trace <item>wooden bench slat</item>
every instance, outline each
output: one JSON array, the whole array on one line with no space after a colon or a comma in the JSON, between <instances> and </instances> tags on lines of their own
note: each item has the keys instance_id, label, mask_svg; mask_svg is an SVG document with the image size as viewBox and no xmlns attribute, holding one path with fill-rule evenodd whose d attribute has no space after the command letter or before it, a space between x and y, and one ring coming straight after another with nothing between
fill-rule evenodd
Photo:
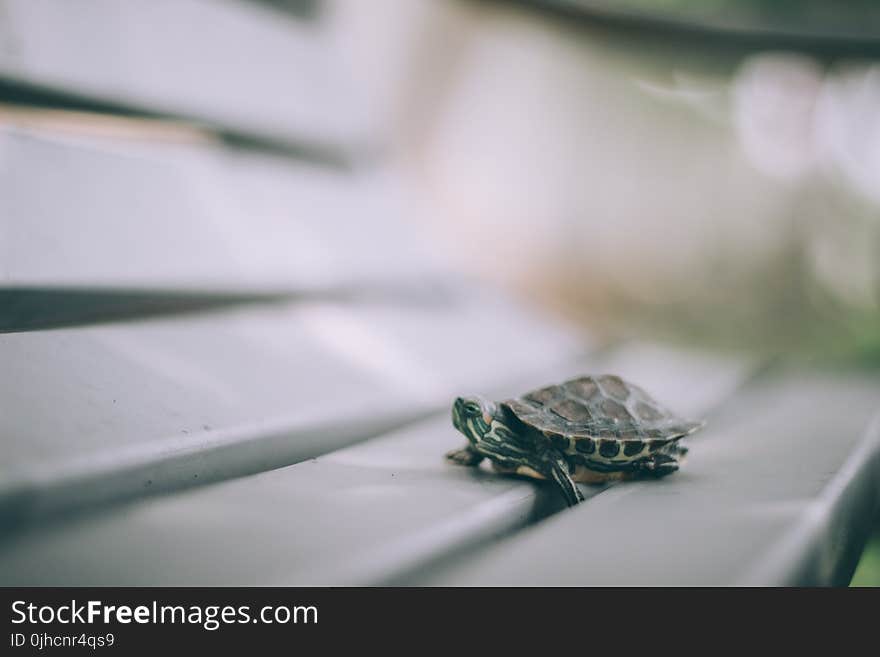
<instances>
[{"instance_id":1,"label":"wooden bench slat","mask_svg":"<svg viewBox=\"0 0 880 657\"><path fill-rule=\"evenodd\" d=\"M880 433L876 415L880 409L880 385L867 377L788 371L751 384L727 405L722 418L693 441L687 468L669 480L616 487L582 507L557 516L494 547L411 578L407 583L431 585L776 585L845 585L849 580L880 503Z\"/></svg>"},{"instance_id":2,"label":"wooden bench slat","mask_svg":"<svg viewBox=\"0 0 880 657\"><path fill-rule=\"evenodd\" d=\"M443 414L375 439L294 466L169 497L147 500L59 526L37 529L10 538L0 552L0 580L5 583L224 584L365 584L393 581L417 567L523 526L562 504L554 490L530 482L447 465L441 455L464 441ZM692 405L689 410L702 413L718 402L752 370L750 364L707 357L701 358L653 350L642 371L625 349L591 365L574 360L501 389L481 388L485 392L505 395L561 377L582 373L588 367L617 371L620 362L636 380L651 380L653 368L662 367L669 388L659 397L677 407L687 404L690 390L713 388L718 398L702 397L702 409Z\"/></svg>"},{"instance_id":3,"label":"wooden bench slat","mask_svg":"<svg viewBox=\"0 0 880 657\"><path fill-rule=\"evenodd\" d=\"M461 387L488 385L560 359L580 348L580 341L530 318L515 305L476 294L461 295L440 306L327 303L280 304L100 326L0 335L0 400L0 436L4 441L4 460L0 475L0 506L19 516L33 516L61 508L168 489L286 465L364 438L438 409ZM483 350L479 360L458 352L465 331L474 350Z\"/></svg>"},{"instance_id":4,"label":"wooden bench slat","mask_svg":"<svg viewBox=\"0 0 880 657\"><path fill-rule=\"evenodd\" d=\"M155 146L57 138L14 131L0 131L0 284L4 287L78 288L218 292L294 292L356 287L379 289L396 281L426 278L439 269L440 261L417 232L417 222L405 220L406 203L393 184L379 174L337 172L278 157L263 156L203 145Z\"/></svg>"},{"instance_id":5,"label":"wooden bench slat","mask_svg":"<svg viewBox=\"0 0 880 657\"><path fill-rule=\"evenodd\" d=\"M0 33L0 76L154 113L187 117L268 139L348 146L366 143L371 124L366 111L351 112L352 105L367 105L354 96L321 22L296 20L253 3L204 0L156 0L146 3L122 3L112 0L71 3L60 0L8 0L3 3L3 29Z\"/></svg>"}]
</instances>

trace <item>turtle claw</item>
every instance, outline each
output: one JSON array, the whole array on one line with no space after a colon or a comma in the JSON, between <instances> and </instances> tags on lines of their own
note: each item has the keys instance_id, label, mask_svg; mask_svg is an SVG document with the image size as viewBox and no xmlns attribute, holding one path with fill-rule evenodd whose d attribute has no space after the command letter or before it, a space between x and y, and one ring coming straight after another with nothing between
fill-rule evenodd
<instances>
[{"instance_id":1,"label":"turtle claw","mask_svg":"<svg viewBox=\"0 0 880 657\"><path fill-rule=\"evenodd\" d=\"M445 455L446 459L455 464L468 467L478 466L485 457L477 452L468 445L460 449L454 450L449 452Z\"/></svg>"},{"instance_id":2,"label":"turtle claw","mask_svg":"<svg viewBox=\"0 0 880 657\"><path fill-rule=\"evenodd\" d=\"M679 462L672 456L664 454L656 454L651 458L639 464L641 472L654 477L659 478L675 472L679 469Z\"/></svg>"},{"instance_id":3,"label":"turtle claw","mask_svg":"<svg viewBox=\"0 0 880 657\"><path fill-rule=\"evenodd\" d=\"M568 507L573 507L585 501L585 497L576 484L572 484L571 488L564 484L558 484Z\"/></svg>"}]
</instances>

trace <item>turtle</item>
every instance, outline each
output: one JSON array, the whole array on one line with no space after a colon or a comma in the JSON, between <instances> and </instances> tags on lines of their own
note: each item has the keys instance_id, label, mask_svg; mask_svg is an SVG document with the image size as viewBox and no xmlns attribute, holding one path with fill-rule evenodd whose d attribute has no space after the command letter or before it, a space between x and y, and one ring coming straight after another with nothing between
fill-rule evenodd
<instances>
[{"instance_id":1,"label":"turtle","mask_svg":"<svg viewBox=\"0 0 880 657\"><path fill-rule=\"evenodd\" d=\"M469 440L464 447L447 453L445 458L460 466L477 466L487 457L497 472L553 481L570 507L585 499L574 482L595 484L644 476L662 477L677 471L687 450L678 440L704 427L705 421L682 418L659 403L640 387L612 374L582 376L534 390L516 398L495 402L476 395L457 397L452 405L452 424Z\"/></svg>"}]
</instances>

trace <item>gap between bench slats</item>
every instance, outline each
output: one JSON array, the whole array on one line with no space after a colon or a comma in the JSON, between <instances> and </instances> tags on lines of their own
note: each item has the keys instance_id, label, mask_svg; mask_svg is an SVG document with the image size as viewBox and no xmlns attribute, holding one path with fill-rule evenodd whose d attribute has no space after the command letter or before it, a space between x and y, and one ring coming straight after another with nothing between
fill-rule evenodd
<instances>
[{"instance_id":1,"label":"gap between bench slats","mask_svg":"<svg viewBox=\"0 0 880 657\"><path fill-rule=\"evenodd\" d=\"M10 80L71 94L71 98L91 99L122 110L186 117L237 133L253 135L262 140L310 146L311 150L366 147L374 130L367 103L351 87L326 26L318 21L293 19L251 3L228 0L157 0L146 3L121 3L114 0L92 0L86 3L71 3L54 0L4 0L0 33L0 73ZM350 111L356 105L363 111Z\"/></svg>"}]
</instances>

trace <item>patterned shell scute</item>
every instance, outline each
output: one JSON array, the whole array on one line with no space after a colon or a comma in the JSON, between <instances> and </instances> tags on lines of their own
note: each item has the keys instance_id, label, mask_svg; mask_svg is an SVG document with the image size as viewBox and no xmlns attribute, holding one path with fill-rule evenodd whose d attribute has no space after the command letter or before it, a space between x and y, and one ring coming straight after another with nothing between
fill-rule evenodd
<instances>
[{"instance_id":1,"label":"patterned shell scute","mask_svg":"<svg viewBox=\"0 0 880 657\"><path fill-rule=\"evenodd\" d=\"M660 448L669 442L696 431L704 423L683 419L665 408L639 387L613 375L579 377L559 384L532 391L519 398L506 401L502 404L522 422L540 432L565 450L569 439L574 439L577 452L592 453L596 448L596 441L601 454L614 457L621 448L615 441L627 441L622 448L641 451L641 441L647 441L651 450Z\"/></svg>"}]
</instances>

